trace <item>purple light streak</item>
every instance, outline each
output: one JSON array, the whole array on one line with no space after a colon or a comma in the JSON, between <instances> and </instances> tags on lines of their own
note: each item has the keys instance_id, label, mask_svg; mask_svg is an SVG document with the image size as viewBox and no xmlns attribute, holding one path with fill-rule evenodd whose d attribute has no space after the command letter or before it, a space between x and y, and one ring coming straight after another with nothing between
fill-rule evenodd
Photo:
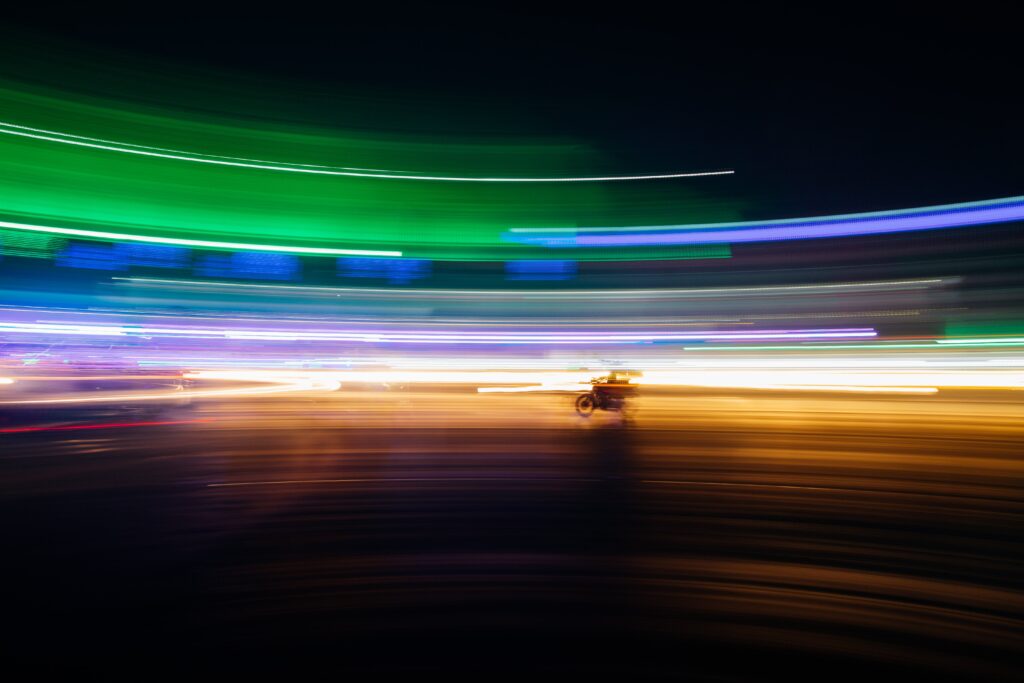
<instances>
[{"instance_id":1,"label":"purple light streak","mask_svg":"<svg viewBox=\"0 0 1024 683\"><path fill-rule=\"evenodd\" d=\"M596 233L594 229L580 228L573 234L538 231L512 231L505 234L506 240L552 247L614 247L687 245L717 243L737 243L853 236L950 228L1024 220L1024 198L1015 197L972 204L931 207L893 212L859 214L811 219L793 219L776 221L670 226L654 226Z\"/></svg>"}]
</instances>

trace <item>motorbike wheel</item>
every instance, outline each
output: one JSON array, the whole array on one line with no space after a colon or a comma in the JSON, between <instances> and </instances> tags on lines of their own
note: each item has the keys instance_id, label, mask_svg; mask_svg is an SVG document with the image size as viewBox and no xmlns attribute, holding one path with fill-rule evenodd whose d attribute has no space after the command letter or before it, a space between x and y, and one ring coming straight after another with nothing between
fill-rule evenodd
<instances>
[{"instance_id":1,"label":"motorbike wheel","mask_svg":"<svg viewBox=\"0 0 1024 683\"><path fill-rule=\"evenodd\" d=\"M588 394L583 394L576 399L575 404L576 412L581 416L589 418L596 408L596 403L592 395Z\"/></svg>"}]
</instances>

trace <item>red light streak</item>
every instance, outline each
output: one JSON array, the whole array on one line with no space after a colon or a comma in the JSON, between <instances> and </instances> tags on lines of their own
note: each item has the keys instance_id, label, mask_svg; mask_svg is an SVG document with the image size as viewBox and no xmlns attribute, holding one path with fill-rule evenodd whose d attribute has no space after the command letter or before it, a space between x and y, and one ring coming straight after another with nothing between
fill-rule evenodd
<instances>
[{"instance_id":1,"label":"red light streak","mask_svg":"<svg viewBox=\"0 0 1024 683\"><path fill-rule=\"evenodd\" d=\"M8 428L0 428L0 434L54 431L68 431L122 428L131 427L158 426L212 422L213 418L201 418L203 419L166 421L149 421L114 423L104 423L80 425L46 426L31 426Z\"/></svg>"}]
</instances>

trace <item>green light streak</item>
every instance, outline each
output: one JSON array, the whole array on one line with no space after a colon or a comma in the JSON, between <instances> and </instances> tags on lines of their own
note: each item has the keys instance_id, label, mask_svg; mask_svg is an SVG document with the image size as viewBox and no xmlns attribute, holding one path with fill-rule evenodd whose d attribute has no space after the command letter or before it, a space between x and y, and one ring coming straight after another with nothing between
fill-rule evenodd
<instances>
[{"instance_id":1,"label":"green light streak","mask_svg":"<svg viewBox=\"0 0 1024 683\"><path fill-rule=\"evenodd\" d=\"M210 155L117 142L22 126L0 121L0 134L4 134L116 152L174 160L265 170L352 177L425 181L506 183L557 183L630 181L717 176L735 174L733 170L670 173L666 174L571 177L471 177L420 175L406 172L388 171L361 171L339 167L330 167L300 164L293 164Z\"/></svg>"},{"instance_id":2,"label":"green light streak","mask_svg":"<svg viewBox=\"0 0 1024 683\"><path fill-rule=\"evenodd\" d=\"M953 345L971 345L994 346L1011 346L1024 345L1024 337L1005 337L1007 338L955 339L938 340L938 344Z\"/></svg>"},{"instance_id":3,"label":"green light streak","mask_svg":"<svg viewBox=\"0 0 1024 683\"><path fill-rule=\"evenodd\" d=\"M174 238L157 237L97 231L23 224L0 221L0 228L55 234L92 239L141 242L190 247L206 248L223 250L262 251L294 254L401 257L403 253L395 251L380 251L307 247L283 245L269 245Z\"/></svg>"},{"instance_id":4,"label":"green light streak","mask_svg":"<svg viewBox=\"0 0 1024 683\"><path fill-rule=\"evenodd\" d=\"M615 175L611 157L577 140L529 137L514 134L440 137L375 131L371 124L380 115L367 106L365 127L349 131L266 117L217 114L200 95L174 108L39 88L23 77L17 82L0 80L0 111L7 122L0 125L0 215L4 229L62 238L143 242L222 250L271 251L305 255L391 257L456 261L562 260L591 261L713 259L731 257L729 244L623 249L578 248L554 249L508 242L501 237L509 227L637 224L683 218L688 221L736 220L744 205L708 196L714 181L595 182L599 180L647 179L691 174ZM432 173L419 175L381 169L427 169Z\"/></svg>"},{"instance_id":5,"label":"green light streak","mask_svg":"<svg viewBox=\"0 0 1024 683\"><path fill-rule=\"evenodd\" d=\"M0 254L7 256L13 256L25 258L34 258L51 259L57 251L65 246L67 240L54 236L32 232L25 232L5 230L0 230Z\"/></svg>"},{"instance_id":6,"label":"green light streak","mask_svg":"<svg viewBox=\"0 0 1024 683\"><path fill-rule=\"evenodd\" d=\"M1016 320L978 320L966 322L950 322L946 324L945 329L946 337L950 339L967 338L981 339L979 338L1005 339L1017 337L1024 337L1024 321Z\"/></svg>"}]
</instances>

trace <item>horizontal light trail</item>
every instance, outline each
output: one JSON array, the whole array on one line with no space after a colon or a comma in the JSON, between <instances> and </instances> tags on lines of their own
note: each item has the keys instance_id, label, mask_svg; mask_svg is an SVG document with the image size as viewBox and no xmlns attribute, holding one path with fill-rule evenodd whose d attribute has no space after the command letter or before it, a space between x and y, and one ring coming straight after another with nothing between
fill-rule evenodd
<instances>
[{"instance_id":1,"label":"horizontal light trail","mask_svg":"<svg viewBox=\"0 0 1024 683\"><path fill-rule=\"evenodd\" d=\"M733 346L716 346L716 345L684 347L683 351L702 351L706 352L723 351L813 351L846 350L850 349L869 350L900 349L938 349L936 340L920 343L891 343L880 339L877 343L853 344L838 343L834 344L817 344L813 343L789 345L755 345Z\"/></svg>"},{"instance_id":2,"label":"horizontal light trail","mask_svg":"<svg viewBox=\"0 0 1024 683\"><path fill-rule=\"evenodd\" d=\"M1003 345L1010 344L1017 345L1024 344L1024 337L992 337L988 338L958 338L937 340L940 344L963 345Z\"/></svg>"},{"instance_id":3,"label":"horizontal light trail","mask_svg":"<svg viewBox=\"0 0 1024 683\"><path fill-rule=\"evenodd\" d=\"M854 391L878 390L883 392L932 393L940 387L1003 389L1024 389L1024 377L996 368L984 370L968 367L963 368L851 369L838 365L834 367L730 367L679 369L651 369L638 365L642 375L631 383L639 386L690 387L730 389L735 388ZM200 370L184 373L184 377L198 380L303 382L316 380L334 382L343 387L353 384L409 385L420 384L432 385L453 384L476 386L478 393L516 393L534 391L554 391L573 392L590 390L590 378L606 374L610 368L598 370L458 370L413 371L400 369L279 371L269 370Z\"/></svg>"},{"instance_id":4,"label":"horizontal light trail","mask_svg":"<svg viewBox=\"0 0 1024 683\"><path fill-rule=\"evenodd\" d=\"M369 250L310 247L287 245L269 245L181 238L160 237L123 233L27 224L0 220L0 228L92 239L127 241L200 248L218 249L238 251L253 251L309 255L344 256L401 257L403 253L399 251Z\"/></svg>"},{"instance_id":5,"label":"horizontal light trail","mask_svg":"<svg viewBox=\"0 0 1024 683\"><path fill-rule=\"evenodd\" d=\"M833 385L826 384L814 385L780 384L701 384L680 384L675 386L685 387L763 390L874 393L917 394L924 395L935 394L940 390L935 387ZM587 391L593 386L587 383L577 385L544 385L521 387L482 387L477 389L478 393L520 393L554 391Z\"/></svg>"},{"instance_id":6,"label":"horizontal light trail","mask_svg":"<svg viewBox=\"0 0 1024 683\"><path fill-rule=\"evenodd\" d=\"M481 387L477 389L477 393L520 393L550 391L572 392L579 391L588 391L592 385L588 383L571 383L567 384L559 384L530 386L508 387Z\"/></svg>"},{"instance_id":7,"label":"horizontal light trail","mask_svg":"<svg viewBox=\"0 0 1024 683\"><path fill-rule=\"evenodd\" d=\"M970 339L950 340L936 340L919 343L907 343L889 342L882 340L869 344L816 344L748 346L704 346L684 347L684 351L751 351L755 350L782 351L798 350L803 351L821 351L854 349L875 350L898 349L936 349L943 345L953 346L1010 347L1024 347L1024 339L1017 341L974 340Z\"/></svg>"},{"instance_id":8,"label":"horizontal light trail","mask_svg":"<svg viewBox=\"0 0 1024 683\"><path fill-rule=\"evenodd\" d=\"M699 359L686 359L675 361L675 367L698 368L726 368L731 369L754 368L830 368L861 369L919 369L980 367L985 368L1024 367L1024 357L989 359L955 359L947 360L908 358L863 358L849 357L835 358L809 357L773 358L738 358L734 357L712 359L702 355Z\"/></svg>"},{"instance_id":9,"label":"horizontal light trail","mask_svg":"<svg viewBox=\"0 0 1024 683\"><path fill-rule=\"evenodd\" d=\"M508 299L589 299L604 301L610 299L643 299L685 297L714 297L740 295L773 295L791 293L811 294L819 292L921 288L955 283L958 278L938 278L796 285L772 285L760 287L704 288L682 289L578 290L504 290L420 289L399 289L336 287L223 282L130 277L113 277L112 280L125 282L132 285L205 288L280 291L292 293L326 294L381 295L388 298L468 298L472 297Z\"/></svg>"},{"instance_id":10,"label":"horizontal light trail","mask_svg":"<svg viewBox=\"0 0 1024 683\"><path fill-rule=\"evenodd\" d=\"M513 228L502 235L506 241L557 248L574 247L614 247L669 246L722 243L735 243L854 236L973 226L1024 220L1024 197L1018 196L976 202L934 206L890 211L778 220L684 225L610 228Z\"/></svg>"},{"instance_id":11,"label":"horizontal light trail","mask_svg":"<svg viewBox=\"0 0 1024 683\"><path fill-rule=\"evenodd\" d=\"M405 381L424 372L434 373L429 380L444 382L448 372L570 372L587 374L582 380L618 368L643 368L644 372L691 370L717 371L749 369L847 371L943 371L971 369L989 371L1024 368L1024 354L999 354L993 357L974 351L967 353L971 348L929 346L930 353L861 353L856 355L828 353L725 355L692 354L679 352L626 355L615 353L612 357L567 355L548 353L541 356L531 356L484 353L480 355L442 355L426 354L373 356L297 357L291 348L275 355L265 350L236 355L198 355L176 352L167 357L158 350L147 353L118 354L118 361L142 368L174 369L178 370L198 368L223 371L314 372L332 373L349 381ZM552 375L550 381L563 382L565 377ZM508 381L521 384L522 380L513 375Z\"/></svg>"},{"instance_id":12,"label":"horizontal light trail","mask_svg":"<svg viewBox=\"0 0 1024 683\"><path fill-rule=\"evenodd\" d=\"M495 183L562 183L634 181L732 175L736 171L724 170L654 174L565 177L480 177L429 175L391 171L376 171L337 167L285 163L235 157L210 155L156 147L151 147L82 136L18 125L0 121L0 134L16 136L108 151L173 160L252 169L334 176L422 181Z\"/></svg>"},{"instance_id":13,"label":"horizontal light trail","mask_svg":"<svg viewBox=\"0 0 1024 683\"><path fill-rule=\"evenodd\" d=\"M575 477L559 477L541 476L529 477L508 475L492 477L462 476L444 477L394 477L372 478L351 478L339 479L335 478L283 480L249 481L214 483L207 484L207 488L218 488L256 486L298 485L347 484L373 484L390 485L396 483L452 483L499 482L506 483L514 481L521 482L546 482L550 481L567 482L593 482L598 480L593 478Z\"/></svg>"},{"instance_id":14,"label":"horizontal light trail","mask_svg":"<svg viewBox=\"0 0 1024 683\"><path fill-rule=\"evenodd\" d=\"M25 399L10 401L0 401L0 405L13 405L17 406L95 403L131 403L139 401L156 401L201 398L256 396L302 391L330 391L338 389L340 385L330 377L298 381L258 380L282 383L270 386L188 391L174 390L154 394L134 393L96 392L102 395L72 396L64 396L56 398L36 399Z\"/></svg>"},{"instance_id":15,"label":"horizontal light trail","mask_svg":"<svg viewBox=\"0 0 1024 683\"><path fill-rule=\"evenodd\" d=\"M223 389L147 391L110 391L105 393L67 394L31 399L0 401L0 405L37 405L149 401L252 396L292 392L330 391L353 385L410 386L459 385L476 388L478 393L579 392L591 390L590 380L624 364L606 362L603 367L579 368L569 370L520 367L483 369L461 368L454 364L433 369L384 368L366 369L268 369L264 368L194 369L180 373L183 379L201 382L242 382L260 386ZM643 387L666 387L723 390L735 389L913 394L932 394L943 388L1024 390L1024 375L996 365L989 366L975 361L938 366L913 362L887 364L849 363L837 358L830 366L817 358L778 363L747 359L708 359L697 365L658 366L640 361L629 365L643 373L631 383ZM1024 358L1016 358L1015 368L1024 367ZM58 383L69 377L56 377Z\"/></svg>"},{"instance_id":16,"label":"horizontal light trail","mask_svg":"<svg viewBox=\"0 0 1024 683\"><path fill-rule=\"evenodd\" d=\"M13 384L15 380L8 378L0 377L0 385L6 385Z\"/></svg>"},{"instance_id":17,"label":"horizontal light trail","mask_svg":"<svg viewBox=\"0 0 1024 683\"><path fill-rule=\"evenodd\" d=\"M162 421L150 421L72 425L48 426L32 426L9 428L0 428L0 433L8 434L59 431L97 430L121 428L174 425L212 422L213 418L201 418L197 419Z\"/></svg>"},{"instance_id":18,"label":"horizontal light trail","mask_svg":"<svg viewBox=\"0 0 1024 683\"><path fill-rule=\"evenodd\" d=\"M152 374L140 375L119 374L103 375L81 375L76 373L63 375L19 375L18 380L23 381L66 381L70 380L81 381L125 381L140 380L166 382L179 380L180 373L156 375Z\"/></svg>"},{"instance_id":19,"label":"horizontal light trail","mask_svg":"<svg viewBox=\"0 0 1024 683\"><path fill-rule=\"evenodd\" d=\"M688 386L715 388L781 388L790 387L805 390L828 387L916 388L961 387L1001 389L1024 389L1024 376L1016 373L1008 373L1002 368L979 369L970 367L878 368L850 369L838 362L834 367L808 366L775 367L754 365L734 367L727 366L672 370L647 370L639 381L641 385Z\"/></svg>"},{"instance_id":20,"label":"horizontal light trail","mask_svg":"<svg viewBox=\"0 0 1024 683\"><path fill-rule=\"evenodd\" d=\"M155 327L140 325L88 325L42 322L0 322L0 333L91 336L226 339L244 341L314 341L319 342L342 341L369 343L552 344L583 344L646 343L697 340L736 341L776 339L861 338L877 336L877 332L870 328L717 332L650 332L629 334L582 331L570 334L542 332L484 332L353 330L306 330L185 327Z\"/></svg>"},{"instance_id":21,"label":"horizontal light trail","mask_svg":"<svg viewBox=\"0 0 1024 683\"><path fill-rule=\"evenodd\" d=\"M764 390L813 391L836 392L877 393L918 394L935 394L940 390L935 387L883 386L831 385L825 384L821 385L769 384L762 385L741 385L737 388L744 388Z\"/></svg>"}]
</instances>

